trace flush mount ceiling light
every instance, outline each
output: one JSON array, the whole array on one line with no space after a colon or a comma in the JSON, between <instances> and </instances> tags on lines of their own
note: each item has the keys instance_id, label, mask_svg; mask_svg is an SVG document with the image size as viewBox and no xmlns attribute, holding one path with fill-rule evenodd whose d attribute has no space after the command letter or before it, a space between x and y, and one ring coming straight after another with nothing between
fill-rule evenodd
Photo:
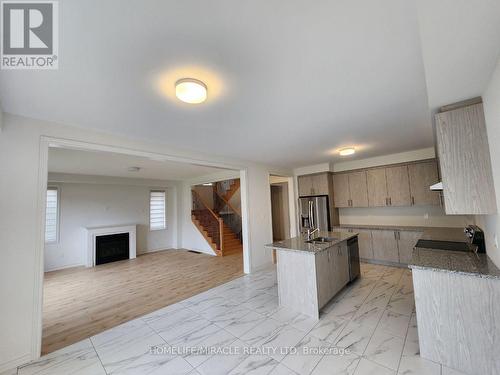
<instances>
[{"instance_id":1,"label":"flush mount ceiling light","mask_svg":"<svg viewBox=\"0 0 500 375\"><path fill-rule=\"evenodd\" d=\"M351 155L355 153L355 149L353 148L345 148L338 151L341 156L346 156Z\"/></svg>"},{"instance_id":2,"label":"flush mount ceiling light","mask_svg":"<svg viewBox=\"0 0 500 375\"><path fill-rule=\"evenodd\" d=\"M213 186L213 183L204 183L201 185L206 186Z\"/></svg>"},{"instance_id":3,"label":"flush mount ceiling light","mask_svg":"<svg viewBox=\"0 0 500 375\"><path fill-rule=\"evenodd\" d=\"M194 104L198 104L204 102L207 98L207 86L202 82L198 80L190 78L184 78L177 81L175 85L176 93L176 97L180 100L187 103Z\"/></svg>"},{"instance_id":4,"label":"flush mount ceiling light","mask_svg":"<svg viewBox=\"0 0 500 375\"><path fill-rule=\"evenodd\" d=\"M136 166L133 166L126 169L130 172L139 172L141 168Z\"/></svg>"}]
</instances>

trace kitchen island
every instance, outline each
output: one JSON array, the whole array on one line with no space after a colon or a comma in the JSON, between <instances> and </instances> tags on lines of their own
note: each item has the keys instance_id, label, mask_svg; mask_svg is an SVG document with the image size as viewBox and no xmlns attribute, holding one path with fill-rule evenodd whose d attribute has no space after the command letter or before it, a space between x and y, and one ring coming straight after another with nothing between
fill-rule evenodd
<instances>
[{"instance_id":1,"label":"kitchen island","mask_svg":"<svg viewBox=\"0 0 500 375\"><path fill-rule=\"evenodd\" d=\"M275 249L277 254L278 293L280 306L285 306L309 316L319 319L319 311L324 306L349 282L350 278L349 272L350 262L354 262L354 268L359 268L359 258L349 260L349 254L347 242L359 234L342 231L334 231L332 232L320 232L311 242L302 236L292 238L266 245L267 248Z\"/></svg>"}]
</instances>

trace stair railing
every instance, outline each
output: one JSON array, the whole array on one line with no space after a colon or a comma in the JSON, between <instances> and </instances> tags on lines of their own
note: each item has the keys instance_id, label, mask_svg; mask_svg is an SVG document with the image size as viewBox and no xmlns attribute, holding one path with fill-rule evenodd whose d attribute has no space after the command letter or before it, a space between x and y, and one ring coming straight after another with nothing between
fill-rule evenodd
<instances>
[{"instance_id":1,"label":"stair railing","mask_svg":"<svg viewBox=\"0 0 500 375\"><path fill-rule=\"evenodd\" d=\"M242 243L242 224L241 213L228 201L218 191L214 189L214 208L218 214L224 222L232 231L238 238Z\"/></svg>"},{"instance_id":2,"label":"stair railing","mask_svg":"<svg viewBox=\"0 0 500 375\"><path fill-rule=\"evenodd\" d=\"M204 212L205 214L200 215L200 220L208 219L216 230L216 232L212 239L215 243L218 250L223 251L224 247L224 240L223 236L224 222L221 216L218 215L213 211L196 190L192 189L192 207L193 211Z\"/></svg>"}]
</instances>

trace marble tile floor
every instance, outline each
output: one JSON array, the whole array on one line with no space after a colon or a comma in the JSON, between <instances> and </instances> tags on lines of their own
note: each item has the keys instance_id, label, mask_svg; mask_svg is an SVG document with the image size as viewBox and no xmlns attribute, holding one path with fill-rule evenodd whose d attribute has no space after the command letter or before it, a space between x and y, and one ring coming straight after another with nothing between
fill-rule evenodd
<instances>
[{"instance_id":1,"label":"marble tile floor","mask_svg":"<svg viewBox=\"0 0 500 375\"><path fill-rule=\"evenodd\" d=\"M242 277L190 298L114 328L55 352L17 370L17 374L84 375L104 374L233 375L239 374L302 375L344 374L351 375L456 375L460 373L420 358L411 274L410 270L362 263L362 276L337 295L323 310L319 321L278 306L275 269L271 269ZM219 349L213 352L199 352L199 348Z\"/></svg>"}]
</instances>

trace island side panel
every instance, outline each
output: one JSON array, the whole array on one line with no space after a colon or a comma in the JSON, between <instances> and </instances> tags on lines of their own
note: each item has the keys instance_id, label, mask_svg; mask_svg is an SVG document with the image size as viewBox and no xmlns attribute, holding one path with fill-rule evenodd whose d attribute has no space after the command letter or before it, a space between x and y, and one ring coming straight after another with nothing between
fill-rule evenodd
<instances>
[{"instance_id":1,"label":"island side panel","mask_svg":"<svg viewBox=\"0 0 500 375\"><path fill-rule=\"evenodd\" d=\"M451 272L441 272L430 270L412 269L415 294L420 351L422 357L471 374L491 375L500 373L500 280L465 275Z\"/></svg>"},{"instance_id":2,"label":"island side panel","mask_svg":"<svg viewBox=\"0 0 500 375\"><path fill-rule=\"evenodd\" d=\"M318 304L316 279L315 258L314 254L277 249L277 268L278 286L279 304L306 315L319 319L319 308Z\"/></svg>"}]
</instances>

